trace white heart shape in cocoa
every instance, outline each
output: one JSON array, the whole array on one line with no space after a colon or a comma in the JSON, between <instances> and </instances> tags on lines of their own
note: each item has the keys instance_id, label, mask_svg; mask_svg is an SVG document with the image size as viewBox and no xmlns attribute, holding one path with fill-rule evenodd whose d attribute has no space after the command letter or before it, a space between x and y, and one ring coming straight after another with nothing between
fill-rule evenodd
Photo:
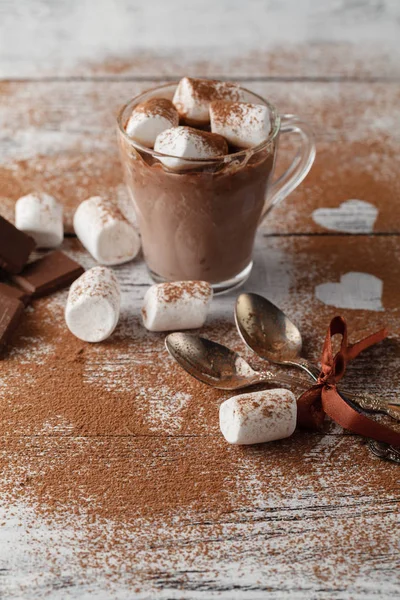
<instances>
[{"instance_id":1,"label":"white heart shape in cocoa","mask_svg":"<svg viewBox=\"0 0 400 600\"><path fill-rule=\"evenodd\" d=\"M351 199L342 203L336 208L319 208L313 211L312 217L315 222L325 228L331 230L348 233L372 233L376 219L378 215L378 209L371 203L355 199Z\"/></svg>"},{"instance_id":2,"label":"white heart shape in cocoa","mask_svg":"<svg viewBox=\"0 0 400 600\"><path fill-rule=\"evenodd\" d=\"M339 283L324 283L316 286L315 291L316 298L327 305L345 309L358 309L376 311L383 311L382 301L383 281L371 274L356 272L350 272L342 276Z\"/></svg>"}]
</instances>

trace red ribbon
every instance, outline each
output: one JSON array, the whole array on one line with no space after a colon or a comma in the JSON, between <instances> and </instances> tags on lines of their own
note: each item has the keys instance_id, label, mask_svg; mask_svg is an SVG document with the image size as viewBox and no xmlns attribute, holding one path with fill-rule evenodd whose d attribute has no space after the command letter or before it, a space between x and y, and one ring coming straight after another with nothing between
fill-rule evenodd
<instances>
[{"instance_id":1,"label":"red ribbon","mask_svg":"<svg viewBox=\"0 0 400 600\"><path fill-rule=\"evenodd\" d=\"M321 361L321 371L317 383L304 393L298 400L298 409L297 422L300 427L311 429L321 429L326 415L344 428L354 433L396 446L400 446L400 434L392 429L369 418L362 413L360 408L350 399L344 400L337 390L337 384L342 378L345 372L347 363L357 357L360 352L384 339L388 334L387 330L383 329L354 344L348 344L347 325L344 319L338 316L332 319L324 343ZM332 337L337 334L343 336L339 352L333 357L332 342Z\"/></svg>"}]
</instances>

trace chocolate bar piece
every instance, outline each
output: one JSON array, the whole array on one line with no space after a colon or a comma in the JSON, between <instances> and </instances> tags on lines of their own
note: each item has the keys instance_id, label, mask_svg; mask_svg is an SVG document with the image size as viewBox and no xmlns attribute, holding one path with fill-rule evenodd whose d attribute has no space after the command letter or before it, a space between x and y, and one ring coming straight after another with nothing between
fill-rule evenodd
<instances>
[{"instance_id":1,"label":"chocolate bar piece","mask_svg":"<svg viewBox=\"0 0 400 600\"><path fill-rule=\"evenodd\" d=\"M61 251L54 251L35 261L27 265L21 274L12 276L13 281L24 290L32 294L34 298L45 296L57 290L68 286L84 272L84 268Z\"/></svg>"},{"instance_id":2,"label":"chocolate bar piece","mask_svg":"<svg viewBox=\"0 0 400 600\"><path fill-rule=\"evenodd\" d=\"M1 294L0 297L0 348L7 342L10 336L19 323L22 314L24 310L24 305L20 300Z\"/></svg>"},{"instance_id":3,"label":"chocolate bar piece","mask_svg":"<svg viewBox=\"0 0 400 600\"><path fill-rule=\"evenodd\" d=\"M35 248L35 243L32 237L19 230L7 220L0 216L0 267L6 271L13 274L19 273L23 268L27 261L31 252Z\"/></svg>"},{"instance_id":4,"label":"chocolate bar piece","mask_svg":"<svg viewBox=\"0 0 400 600\"><path fill-rule=\"evenodd\" d=\"M3 295L20 300L26 306L30 302L31 294L19 288L0 282L0 296Z\"/></svg>"}]
</instances>

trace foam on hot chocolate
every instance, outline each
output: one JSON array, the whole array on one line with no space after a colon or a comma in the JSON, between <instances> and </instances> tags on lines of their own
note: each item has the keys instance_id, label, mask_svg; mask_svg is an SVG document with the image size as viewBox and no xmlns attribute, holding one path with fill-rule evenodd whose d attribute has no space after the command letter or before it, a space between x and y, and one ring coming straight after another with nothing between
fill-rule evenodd
<instances>
[{"instance_id":1,"label":"foam on hot chocolate","mask_svg":"<svg viewBox=\"0 0 400 600\"><path fill-rule=\"evenodd\" d=\"M271 129L268 106L241 102L230 102L219 100L211 102L210 107L211 131L222 136L232 145L241 148L249 148L260 144L267 139Z\"/></svg>"},{"instance_id":2,"label":"foam on hot chocolate","mask_svg":"<svg viewBox=\"0 0 400 600\"><path fill-rule=\"evenodd\" d=\"M214 80L198 79L184 77L179 83L177 87L173 98L173 102L181 118L189 125L204 125L210 122L209 109L210 103L215 100L226 100L238 102L244 100L244 91L237 85L233 83Z\"/></svg>"},{"instance_id":3,"label":"foam on hot chocolate","mask_svg":"<svg viewBox=\"0 0 400 600\"><path fill-rule=\"evenodd\" d=\"M166 166L171 169L178 169L192 166L190 164L178 159L204 159L221 157L228 153L228 145L226 141L222 136L185 126L178 126L166 130L157 136L154 146L154 150L163 154L170 155L167 157L160 157L160 161Z\"/></svg>"},{"instance_id":4,"label":"foam on hot chocolate","mask_svg":"<svg viewBox=\"0 0 400 600\"><path fill-rule=\"evenodd\" d=\"M157 137L164 130L179 124L179 114L170 100L162 98L152 98L136 106L133 111L126 126L126 131L129 136L141 144L152 148Z\"/></svg>"}]
</instances>

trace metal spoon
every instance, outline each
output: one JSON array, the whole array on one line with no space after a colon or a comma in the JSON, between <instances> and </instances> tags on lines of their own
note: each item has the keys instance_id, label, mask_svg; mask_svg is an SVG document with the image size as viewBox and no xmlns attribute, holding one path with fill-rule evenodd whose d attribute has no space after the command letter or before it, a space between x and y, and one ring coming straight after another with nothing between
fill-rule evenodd
<instances>
[{"instance_id":1,"label":"metal spoon","mask_svg":"<svg viewBox=\"0 0 400 600\"><path fill-rule=\"evenodd\" d=\"M266 298L254 293L242 293L237 300L235 310L235 319L238 331L245 344L261 357L272 363L301 368L316 382L320 371L318 367L300 356L302 345L301 333L296 326L282 311ZM387 414L394 419L400 420L400 403L368 394L355 398L349 391L343 390L344 394L366 412Z\"/></svg>"},{"instance_id":2,"label":"metal spoon","mask_svg":"<svg viewBox=\"0 0 400 600\"><path fill-rule=\"evenodd\" d=\"M219 389L234 390L245 388L258 383L269 383L280 386L298 384L304 388L308 386L304 380L289 376L281 375L277 376L269 371L257 372L240 356L235 352L227 347L202 337L180 332L167 335L165 342L166 348L171 355L179 364L182 368L195 378L206 384Z\"/></svg>"},{"instance_id":3,"label":"metal spoon","mask_svg":"<svg viewBox=\"0 0 400 600\"><path fill-rule=\"evenodd\" d=\"M380 459L392 461L400 464L400 449L390 445L383 442L379 442L374 440L368 440L368 446L371 452Z\"/></svg>"},{"instance_id":4,"label":"metal spoon","mask_svg":"<svg viewBox=\"0 0 400 600\"><path fill-rule=\"evenodd\" d=\"M300 356L302 348L302 338L300 332L294 323L275 305L260 295L253 293L242 293L237 300L235 310L235 319L237 328L241 337L246 345L262 358L274 364L298 367L304 370L315 382L318 378L320 371L318 367Z\"/></svg>"}]
</instances>

